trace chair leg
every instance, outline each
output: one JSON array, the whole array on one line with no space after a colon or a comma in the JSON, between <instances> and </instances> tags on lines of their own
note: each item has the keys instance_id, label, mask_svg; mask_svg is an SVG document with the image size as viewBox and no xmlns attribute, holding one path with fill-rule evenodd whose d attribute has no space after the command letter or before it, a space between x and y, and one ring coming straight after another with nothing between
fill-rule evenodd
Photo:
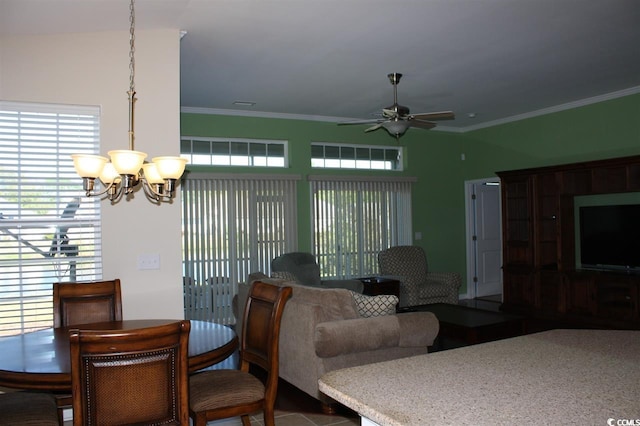
<instances>
[{"instance_id":1,"label":"chair leg","mask_svg":"<svg viewBox=\"0 0 640 426\"><path fill-rule=\"evenodd\" d=\"M197 414L193 417L192 418L193 421L192 422L193 426L206 426L207 422L207 421L204 415L200 415L200 413L195 413Z\"/></svg>"},{"instance_id":2,"label":"chair leg","mask_svg":"<svg viewBox=\"0 0 640 426\"><path fill-rule=\"evenodd\" d=\"M241 418L243 426L250 426L251 424L250 417L247 415L242 415Z\"/></svg>"},{"instance_id":3,"label":"chair leg","mask_svg":"<svg viewBox=\"0 0 640 426\"><path fill-rule=\"evenodd\" d=\"M275 426L274 413L274 408L265 408L263 412L263 414L265 426Z\"/></svg>"}]
</instances>

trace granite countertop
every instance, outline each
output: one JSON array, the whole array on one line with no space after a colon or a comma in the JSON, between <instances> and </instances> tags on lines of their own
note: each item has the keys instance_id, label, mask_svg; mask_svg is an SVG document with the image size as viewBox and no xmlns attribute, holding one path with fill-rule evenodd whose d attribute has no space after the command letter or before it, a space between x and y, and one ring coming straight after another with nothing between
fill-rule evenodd
<instances>
[{"instance_id":1,"label":"granite countertop","mask_svg":"<svg viewBox=\"0 0 640 426\"><path fill-rule=\"evenodd\" d=\"M321 391L379 425L488 425L577 424L607 425L608 419L640 419L640 331L614 330L554 330L529 335L429 354L332 371L324 375L318 383Z\"/></svg>"}]
</instances>

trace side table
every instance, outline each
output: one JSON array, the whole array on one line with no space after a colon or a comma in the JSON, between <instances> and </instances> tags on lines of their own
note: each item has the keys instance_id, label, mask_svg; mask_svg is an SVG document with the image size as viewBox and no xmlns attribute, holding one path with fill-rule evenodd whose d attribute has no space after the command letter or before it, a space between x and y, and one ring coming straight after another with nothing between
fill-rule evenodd
<instances>
[{"instance_id":1,"label":"side table","mask_svg":"<svg viewBox=\"0 0 640 426\"><path fill-rule=\"evenodd\" d=\"M358 280L362 282L364 286L363 294L372 296L379 295L394 295L399 297L399 290L400 282L396 279L384 277L373 276L371 277L358 278Z\"/></svg>"}]
</instances>

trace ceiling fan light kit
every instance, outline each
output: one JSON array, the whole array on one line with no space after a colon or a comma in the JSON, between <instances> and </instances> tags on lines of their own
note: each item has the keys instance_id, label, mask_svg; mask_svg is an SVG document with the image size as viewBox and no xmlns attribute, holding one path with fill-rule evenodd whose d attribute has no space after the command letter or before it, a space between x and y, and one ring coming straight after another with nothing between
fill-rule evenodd
<instances>
[{"instance_id":1,"label":"ceiling fan light kit","mask_svg":"<svg viewBox=\"0 0 640 426\"><path fill-rule=\"evenodd\" d=\"M382 109L383 119L362 120L339 123L337 124L342 125L376 123L375 125L365 129L365 133L377 130L382 127L390 134L398 138L404 134L409 127L416 127L428 130L436 127L435 120L450 120L455 119L455 114L451 111L446 111L415 114L411 114L408 107L398 104L397 99L397 87L402 76L402 73L389 73L388 77L394 89L394 103L390 106Z\"/></svg>"}]
</instances>

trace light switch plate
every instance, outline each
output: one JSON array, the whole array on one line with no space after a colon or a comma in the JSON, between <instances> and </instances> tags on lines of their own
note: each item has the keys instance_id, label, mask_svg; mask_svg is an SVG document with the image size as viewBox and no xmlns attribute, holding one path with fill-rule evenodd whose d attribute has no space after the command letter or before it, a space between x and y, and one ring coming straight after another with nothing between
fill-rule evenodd
<instances>
[{"instance_id":1,"label":"light switch plate","mask_svg":"<svg viewBox=\"0 0 640 426\"><path fill-rule=\"evenodd\" d=\"M137 266L138 270L155 270L160 269L160 258L159 254L140 254L137 259Z\"/></svg>"}]
</instances>

